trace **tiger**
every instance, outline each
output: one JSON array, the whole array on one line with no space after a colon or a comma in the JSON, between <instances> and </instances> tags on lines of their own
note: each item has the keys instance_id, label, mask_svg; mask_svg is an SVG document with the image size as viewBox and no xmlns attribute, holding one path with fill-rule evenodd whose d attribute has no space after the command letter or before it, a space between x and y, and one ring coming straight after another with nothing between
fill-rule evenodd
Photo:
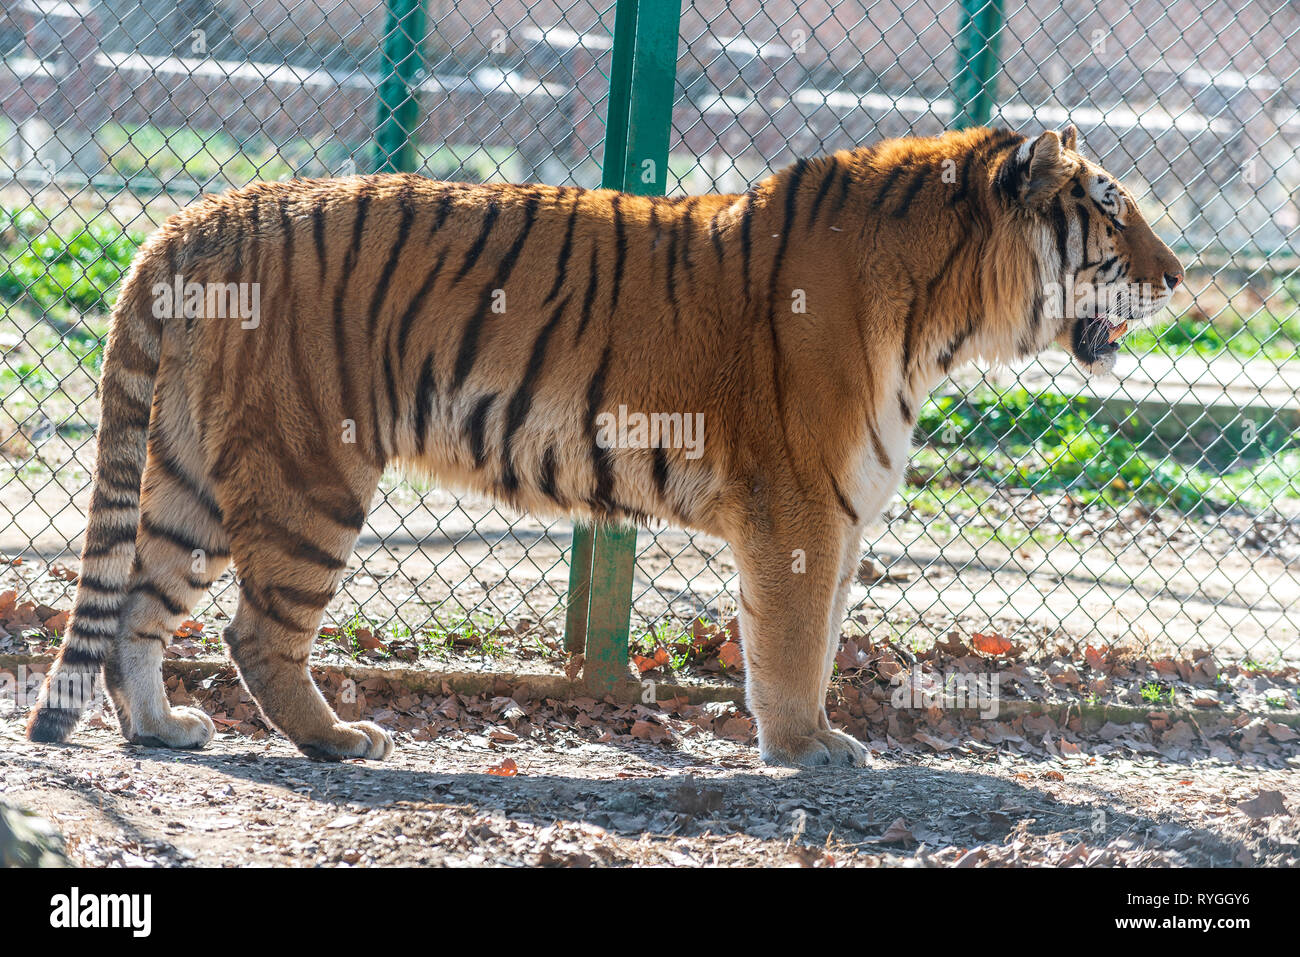
<instances>
[{"instance_id":1,"label":"tiger","mask_svg":"<svg viewBox=\"0 0 1300 957\"><path fill-rule=\"evenodd\" d=\"M260 183L200 199L167 220L137 251L112 311L100 387L101 417L84 547L67 634L26 725L32 741L66 741L85 706L63 690L101 679L126 741L173 748L205 747L215 727L202 709L168 704L160 664L171 635L204 591L232 564L240 601L222 636L244 684L269 723L315 760L385 759L394 737L372 721L341 721L313 681L308 658L386 467L393 465L539 516L618 524L659 521L725 539L736 561L746 704L755 721L760 760L773 765L866 766L865 746L830 724L824 704L864 532L901 484L922 402L942 378L971 359L1005 364L1060 345L1090 374L1111 371L1128 324L1149 318L1168 302L1184 271L1118 180L1080 152L1075 127L1029 135L981 127L891 140L797 161L741 193L667 198L569 186L449 183L398 173ZM619 410L699 416L703 435L694 452L672 442L602 441L600 419ZM243 283L261 290L256 318L182 289L233 291Z\"/></svg>"}]
</instances>

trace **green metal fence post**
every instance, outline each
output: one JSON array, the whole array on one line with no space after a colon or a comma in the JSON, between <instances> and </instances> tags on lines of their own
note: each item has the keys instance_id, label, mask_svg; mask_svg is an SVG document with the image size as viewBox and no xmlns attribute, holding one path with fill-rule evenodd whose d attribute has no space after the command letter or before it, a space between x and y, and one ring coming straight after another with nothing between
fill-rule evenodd
<instances>
[{"instance_id":1,"label":"green metal fence post","mask_svg":"<svg viewBox=\"0 0 1300 957\"><path fill-rule=\"evenodd\" d=\"M956 62L952 87L954 103L954 128L987 125L991 118L997 97L996 90L1000 64L1000 41L1004 20L1004 0L963 0L963 13L956 41Z\"/></svg>"},{"instance_id":2,"label":"green metal fence post","mask_svg":"<svg viewBox=\"0 0 1300 957\"><path fill-rule=\"evenodd\" d=\"M408 172L416 169L417 160L413 136L418 119L418 101L414 87L422 60L422 49L425 32L425 18L422 0L388 0L386 27L383 45L384 77L379 86L373 168L377 172Z\"/></svg>"},{"instance_id":3,"label":"green metal fence post","mask_svg":"<svg viewBox=\"0 0 1300 957\"><path fill-rule=\"evenodd\" d=\"M667 166L680 25L680 0L617 0L602 186L643 195L662 195L667 185ZM636 542L636 528L600 527L593 536L590 527L575 527L571 558L569 606L566 618L566 648L585 648L584 679L595 690L607 690L627 674L629 628Z\"/></svg>"},{"instance_id":4,"label":"green metal fence post","mask_svg":"<svg viewBox=\"0 0 1300 957\"><path fill-rule=\"evenodd\" d=\"M594 548L594 529L589 523L574 523L569 564L569 577L564 635L565 648L570 654L584 652L586 646L593 552Z\"/></svg>"},{"instance_id":5,"label":"green metal fence post","mask_svg":"<svg viewBox=\"0 0 1300 957\"><path fill-rule=\"evenodd\" d=\"M633 53L636 33L638 0L617 0L611 59L611 66L602 169L602 187L622 190L627 140L628 116L631 99ZM571 653L584 652L586 648L595 532L588 523L577 523L574 527L571 547L565 630L565 648Z\"/></svg>"},{"instance_id":6,"label":"green metal fence post","mask_svg":"<svg viewBox=\"0 0 1300 957\"><path fill-rule=\"evenodd\" d=\"M611 67L602 168L602 187L622 190L632 93L633 71L639 0L616 0L615 24L611 57Z\"/></svg>"},{"instance_id":7,"label":"green metal fence post","mask_svg":"<svg viewBox=\"0 0 1300 957\"><path fill-rule=\"evenodd\" d=\"M637 534L637 529L603 525L596 528L591 570L590 597L583 671L584 682L594 690L606 691L628 676L629 658L629 629Z\"/></svg>"},{"instance_id":8,"label":"green metal fence post","mask_svg":"<svg viewBox=\"0 0 1300 957\"><path fill-rule=\"evenodd\" d=\"M671 131L680 25L681 0L640 0L637 15L630 108L628 112L621 190L640 195L663 195L667 187L668 150Z\"/></svg>"}]
</instances>

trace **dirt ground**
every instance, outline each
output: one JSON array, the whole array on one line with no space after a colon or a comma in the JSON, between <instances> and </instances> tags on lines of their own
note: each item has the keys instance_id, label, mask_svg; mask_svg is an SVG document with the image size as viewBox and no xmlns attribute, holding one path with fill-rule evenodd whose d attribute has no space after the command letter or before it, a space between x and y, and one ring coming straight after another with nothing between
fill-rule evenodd
<instances>
[{"instance_id":1,"label":"dirt ground","mask_svg":"<svg viewBox=\"0 0 1300 957\"><path fill-rule=\"evenodd\" d=\"M108 717L82 727L68 746L35 745L21 738L21 714L0 719L0 800L38 811L63 832L72 862L89 866L283 865L616 866L622 865L975 866L1300 866L1300 737L1286 725L1247 716L1154 717L1130 724L1081 722L1071 708L986 721L934 714L854 723L852 695L843 693L833 711L871 745L870 768L793 771L763 766L752 743L752 722L732 705L621 705L592 699L519 701L510 696L372 694L364 712L397 731L398 750L389 762L312 763L259 722L219 718L219 735L205 752L182 752L126 745ZM210 712L240 694L228 678L188 683Z\"/></svg>"}]
</instances>

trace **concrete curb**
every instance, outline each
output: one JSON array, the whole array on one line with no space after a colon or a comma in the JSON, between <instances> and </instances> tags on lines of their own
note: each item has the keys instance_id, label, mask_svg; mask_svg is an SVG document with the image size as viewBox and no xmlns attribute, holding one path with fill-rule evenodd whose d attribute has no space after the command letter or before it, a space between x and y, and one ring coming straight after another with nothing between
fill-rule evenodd
<instances>
[{"instance_id":1,"label":"concrete curb","mask_svg":"<svg viewBox=\"0 0 1300 957\"><path fill-rule=\"evenodd\" d=\"M546 698L609 697L621 703L640 703L647 690L647 683L629 677L608 691L597 691L586 686L582 680L572 680L562 675L495 672L436 671L416 668L326 664L312 666L314 675L337 670L357 683L376 678L398 683L411 692L441 694L444 684L457 694L503 694L530 699ZM687 684L653 681L654 701L684 699L691 704L728 701L743 705L744 689L708 684ZM177 675L199 679L211 677L237 678L233 664L224 661L167 659L163 663L164 676ZM55 661L51 655L0 654L0 670L10 670L22 666L43 671Z\"/></svg>"},{"instance_id":2,"label":"concrete curb","mask_svg":"<svg viewBox=\"0 0 1300 957\"><path fill-rule=\"evenodd\" d=\"M610 698L623 704L642 703L648 684L629 677L607 692L593 691L580 680L571 680L561 675L444 671L399 667L382 668L357 665L325 665L312 668L316 674L337 669L357 683L377 678L397 683L415 693L442 694L444 685L457 695L493 694L533 700L544 698L569 699L581 697ZM999 701L999 714L988 721L1021 716L1058 715L1057 724L1065 724L1072 716L1079 716L1090 731L1107 724L1148 723L1155 716L1162 716L1172 724L1183 719L1199 727L1198 718L1263 718L1300 730L1300 711L1252 711L1218 708L1191 709L1170 707L1147 707L1075 702L1039 702L1016 699ZM707 684L683 684L657 681L653 682L654 703L677 699L696 705L712 702L729 702L744 707L744 693L742 688ZM164 674L196 678L219 677L234 679L237 673L230 662L169 659L163 662ZM55 660L47 655L0 654L0 671L23 666L43 670ZM981 717L978 709L952 709L952 715L970 719Z\"/></svg>"}]
</instances>

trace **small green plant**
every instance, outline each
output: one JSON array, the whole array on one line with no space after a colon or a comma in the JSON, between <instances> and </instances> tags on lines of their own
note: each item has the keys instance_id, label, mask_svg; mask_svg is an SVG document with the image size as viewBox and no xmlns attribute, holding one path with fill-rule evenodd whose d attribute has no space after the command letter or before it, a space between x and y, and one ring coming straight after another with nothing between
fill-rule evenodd
<instances>
[{"instance_id":1,"label":"small green plant","mask_svg":"<svg viewBox=\"0 0 1300 957\"><path fill-rule=\"evenodd\" d=\"M509 652L506 643L500 632L488 621L467 617L451 625L444 625L435 621L420 633L416 641L420 655L439 658L445 660L458 652L474 651L483 659L503 657Z\"/></svg>"},{"instance_id":2,"label":"small green plant","mask_svg":"<svg viewBox=\"0 0 1300 957\"><path fill-rule=\"evenodd\" d=\"M359 638L359 632L366 631L373 635L378 635L379 628L368 619L359 614L354 614L351 618L338 628L339 642L345 652L354 660L358 659L364 650Z\"/></svg>"},{"instance_id":3,"label":"small green plant","mask_svg":"<svg viewBox=\"0 0 1300 957\"><path fill-rule=\"evenodd\" d=\"M661 656L659 667L672 672L681 671L693 662L710 660L717 654L719 646L729 639L729 633L723 622L701 614L686 628L670 622L661 622L635 638L632 643L634 653L643 657L654 658L662 652L668 657L665 663ZM725 663L720 662L725 670Z\"/></svg>"},{"instance_id":4,"label":"small green plant","mask_svg":"<svg viewBox=\"0 0 1300 957\"><path fill-rule=\"evenodd\" d=\"M632 639L631 646L634 653L645 655L652 655L656 649L671 642L674 637L673 630L668 623L658 623L651 630L642 633Z\"/></svg>"},{"instance_id":5,"label":"small green plant","mask_svg":"<svg viewBox=\"0 0 1300 957\"><path fill-rule=\"evenodd\" d=\"M506 645L500 636L495 631L479 633L477 645L481 659L499 658L504 657L507 653Z\"/></svg>"},{"instance_id":6,"label":"small green plant","mask_svg":"<svg viewBox=\"0 0 1300 957\"><path fill-rule=\"evenodd\" d=\"M438 658L444 660L454 652L454 634L435 627L423 633L417 643L418 653L423 656Z\"/></svg>"},{"instance_id":7,"label":"small green plant","mask_svg":"<svg viewBox=\"0 0 1300 957\"><path fill-rule=\"evenodd\" d=\"M1243 671L1252 672L1261 672L1266 673L1279 670L1283 663L1280 655L1275 655L1264 659L1258 659L1253 656L1248 656L1242 659L1240 666Z\"/></svg>"},{"instance_id":8,"label":"small green plant","mask_svg":"<svg viewBox=\"0 0 1300 957\"><path fill-rule=\"evenodd\" d=\"M1142 685L1140 689L1141 697L1149 703L1155 705L1166 701L1172 705L1173 701L1173 689L1164 687L1160 682L1151 681Z\"/></svg>"}]
</instances>

